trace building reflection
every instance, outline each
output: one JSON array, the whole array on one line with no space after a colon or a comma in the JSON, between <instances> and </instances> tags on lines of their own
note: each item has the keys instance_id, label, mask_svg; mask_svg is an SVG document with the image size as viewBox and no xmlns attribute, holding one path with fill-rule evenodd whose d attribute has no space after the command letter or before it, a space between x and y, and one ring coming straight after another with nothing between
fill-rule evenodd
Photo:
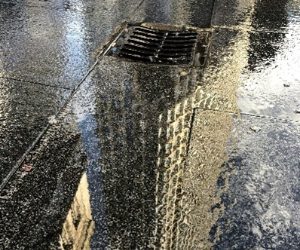
<instances>
[{"instance_id":1,"label":"building reflection","mask_svg":"<svg viewBox=\"0 0 300 250\"><path fill-rule=\"evenodd\" d=\"M216 113L220 106L227 107L228 102L235 102L228 97L235 94L237 78L245 65L240 59L247 59L246 51L249 41L248 32L241 32L242 35L232 38L233 53L229 50L230 46L221 48L228 62L218 65L219 70L210 84L222 85L224 96L218 97L203 93L203 87L199 86L198 77L202 73L185 67L153 66L121 62L113 58L104 58L93 77L98 80L94 83L95 98L91 104L94 109L91 115L84 117L78 122L89 163L88 170L82 176L72 204L64 222L59 241L62 249L88 249L91 244L93 249L146 249L150 248L173 249L192 249L196 247L208 248L208 234L218 215L210 212L211 207L221 201L215 193L215 185L221 173L221 167L226 159L226 143L230 135L231 125L231 115L227 113ZM52 184L56 196L52 204L52 208L57 208L64 185L56 186L56 172ZM72 189L65 192L70 200L77 182L73 180ZM66 215L56 212L55 216L60 218ZM22 218L26 225L27 218ZM70 147L74 144L71 140Z\"/></svg>"},{"instance_id":2,"label":"building reflection","mask_svg":"<svg viewBox=\"0 0 300 250\"><path fill-rule=\"evenodd\" d=\"M95 163L95 159L99 163L95 165L90 163L84 180L88 180L88 184L82 180L64 226L61 237L64 247L69 246L75 247L76 243L74 239L79 238L78 234L82 234L88 238L90 227L82 227L82 230L76 230L74 219L80 211L87 211L87 207L91 207L93 220L95 224L94 234L90 242L94 249L119 248L125 249L154 247L161 244L160 235L163 229L158 226L162 220L159 215L161 211L157 210L159 203L165 202L162 192L169 192L164 185L166 178L165 169L169 168L168 175L172 181L178 174L186 153L192 109L192 104L187 96L192 94L195 88L197 72L192 72L191 76L180 77L181 68L166 66L162 67L142 65L131 63L118 68L118 76L111 74L105 65L100 66L96 77L103 85L96 88L94 118L88 116L80 118L79 126L81 130L83 143L86 149L88 161ZM94 175L90 172L98 166L102 169L100 175ZM89 215L80 215L85 223L91 223ZM110 65L120 63L111 58ZM101 182L101 187L94 188L97 182ZM124 81L122 70L127 75ZM168 204L172 209L176 209L173 204ZM101 194L94 195L100 188ZM126 73L129 69L133 73L129 75ZM91 198L98 197L98 203ZM85 195L86 199L77 200ZM172 215L166 217L169 221ZM76 207L83 206L82 210ZM89 141L84 140L89 137Z\"/></svg>"},{"instance_id":3,"label":"building reflection","mask_svg":"<svg viewBox=\"0 0 300 250\"><path fill-rule=\"evenodd\" d=\"M198 76L202 76L202 70L179 67L148 65L124 62L111 57L104 58L100 63L93 77L98 80L95 83L94 121L96 125L93 134L97 138L100 151L97 164L101 169L101 192L98 203L103 213L93 214L97 209L97 202L92 212L92 218L95 223L94 234L91 238L88 234L89 228L82 232L91 242L94 249L176 249L210 248L209 234L221 211L220 199L216 190L217 182L221 174L222 166L226 160L226 144L231 133L232 117L230 113L220 113L216 110L227 110L236 103L234 98L238 79L246 62L249 37L246 31L228 38L231 42L219 49L227 59L225 64L220 63L215 76L208 84L221 86L222 92L216 95L211 92L205 93ZM91 188L89 183L89 187L85 187L91 198L95 189ZM71 239L78 232L70 229ZM85 199L86 203L82 206L94 207ZM224 39L224 34L219 35L214 39Z\"/></svg>"},{"instance_id":4,"label":"building reflection","mask_svg":"<svg viewBox=\"0 0 300 250\"><path fill-rule=\"evenodd\" d=\"M257 31L251 33L250 38L251 43L249 47L249 68L252 70L259 69L266 65L270 65L271 62L275 60L276 53L282 47L282 43L285 39L286 35L284 30L286 29L288 22L288 14L285 9L288 2L288 0L284 0L282 1L276 2L276 6L272 1L257 1L255 9L253 16L253 26ZM270 13L270 9L274 9L272 13ZM258 32L262 30L266 32Z\"/></svg>"},{"instance_id":5,"label":"building reflection","mask_svg":"<svg viewBox=\"0 0 300 250\"><path fill-rule=\"evenodd\" d=\"M100 63L92 78L96 78L93 117L93 132L93 136L98 142L94 145L100 152L96 158L102 177L96 177L101 183L101 194L97 195L101 213L97 212L97 203L94 199L94 207L86 201L85 206L92 206L92 217L95 223L94 235L90 238L93 249L174 249L186 249L202 245L206 247L211 227L217 219L217 211L210 212L211 207L220 201L216 194L216 184L221 172L221 166L226 160L226 143L230 135L232 118L229 113L216 113L217 110L228 110L236 100L230 97L234 96L236 83L230 82L237 79L244 66L243 62L235 64L246 53L248 36L246 31L244 35L231 37L232 41L228 46L237 46L244 50L230 50L229 59L211 84L222 81L225 95L223 96L209 92L205 93L204 88L201 84L202 69L190 69L186 67L159 66L124 62L112 57L106 57ZM90 179L88 188L90 197L96 192ZM228 79L224 82L223 75L228 74ZM87 173L87 179L91 178Z\"/></svg>"},{"instance_id":6,"label":"building reflection","mask_svg":"<svg viewBox=\"0 0 300 250\"><path fill-rule=\"evenodd\" d=\"M65 221L63 227L60 239L60 245L61 249L90 249L90 244L91 238L94 232L95 224L92 218L91 208L90 203L90 197L88 189L88 182L86 172L81 178L78 189L75 195L74 200L68 213Z\"/></svg>"},{"instance_id":7,"label":"building reflection","mask_svg":"<svg viewBox=\"0 0 300 250\"><path fill-rule=\"evenodd\" d=\"M187 158L189 150L195 107L205 109L210 96L203 95L197 81L201 72L183 67L155 66L121 62L111 58L106 58L100 64L95 76L96 82L95 96L93 115L84 117L79 125L89 164L87 172L82 175L74 200L68 213L56 211L57 225L67 213L59 241L61 248L68 249L88 249L90 244L95 249L114 249L159 248L166 249L184 246L190 238L188 234L193 234L202 226L201 222L194 228L187 219L188 210L197 210L194 200L201 202L198 194L190 189L186 182L197 177L194 173L188 179L184 180L188 171ZM71 191L66 191L67 201L72 198L77 181L73 182ZM217 148L206 156L218 155L218 151L224 152L224 147ZM203 140L197 147L208 147L210 140ZM74 52L74 44L70 45L69 56ZM209 166L217 169L220 163L218 162ZM77 26L84 26L83 20L79 19ZM224 126L229 127L230 120L224 120ZM227 139L229 131L225 130L223 140ZM56 198L53 207L63 198ZM58 197L61 189L54 188ZM165 4L166 14L169 7ZM201 158L204 162L208 158ZM56 175L53 181L55 186ZM71 34L66 33L66 38Z\"/></svg>"},{"instance_id":8,"label":"building reflection","mask_svg":"<svg viewBox=\"0 0 300 250\"><path fill-rule=\"evenodd\" d=\"M140 11L143 11L144 22L154 22L168 24L187 25L204 28L209 28L211 24L211 20L213 8L213 1L207 0L197 0L187 1L181 0L175 1L168 0L164 1L145 1L145 7Z\"/></svg>"},{"instance_id":9,"label":"building reflection","mask_svg":"<svg viewBox=\"0 0 300 250\"><path fill-rule=\"evenodd\" d=\"M176 83L172 77L174 73L178 73L168 67L148 67L144 65L129 64L129 66L117 68L121 76L105 76L106 81L114 86L104 93L100 87L96 104L102 152L99 163L102 167L104 194L107 225L106 247L114 249L121 248L126 249L147 248L152 244L155 227L156 211L156 204L155 183L159 133L158 118L161 112L174 97L174 87ZM133 73L124 80L122 71L125 75L128 68ZM101 68L99 74L103 77L105 73Z\"/></svg>"}]
</instances>

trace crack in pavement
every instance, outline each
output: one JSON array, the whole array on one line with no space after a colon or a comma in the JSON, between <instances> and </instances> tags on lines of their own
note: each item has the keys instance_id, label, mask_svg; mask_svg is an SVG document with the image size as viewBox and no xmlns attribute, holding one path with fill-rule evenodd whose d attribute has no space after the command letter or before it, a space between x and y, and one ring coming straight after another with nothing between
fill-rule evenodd
<instances>
[{"instance_id":1,"label":"crack in pavement","mask_svg":"<svg viewBox=\"0 0 300 250\"><path fill-rule=\"evenodd\" d=\"M19 81L17 82L28 83L35 84L48 87L57 88L67 90L72 90L72 88L60 86L48 84L46 84L39 82L27 80L20 79L12 77L6 77L0 76L0 79L8 80Z\"/></svg>"}]
</instances>

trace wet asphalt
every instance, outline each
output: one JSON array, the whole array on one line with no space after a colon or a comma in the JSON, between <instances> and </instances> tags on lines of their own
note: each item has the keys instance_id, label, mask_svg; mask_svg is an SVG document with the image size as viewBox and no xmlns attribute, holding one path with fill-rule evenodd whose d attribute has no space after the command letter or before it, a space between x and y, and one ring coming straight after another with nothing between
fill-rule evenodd
<instances>
[{"instance_id":1,"label":"wet asphalt","mask_svg":"<svg viewBox=\"0 0 300 250\"><path fill-rule=\"evenodd\" d=\"M0 219L0 249L300 249L300 161L298 156L300 152L300 73L299 69L300 47L300 2L296 0L282 0L246 1L242 0L138 1L62 1L15 1L0 0ZM126 23L158 23L197 28L198 32L211 34L207 42L208 52L205 66L147 64L105 54L120 30L125 29Z\"/></svg>"}]
</instances>

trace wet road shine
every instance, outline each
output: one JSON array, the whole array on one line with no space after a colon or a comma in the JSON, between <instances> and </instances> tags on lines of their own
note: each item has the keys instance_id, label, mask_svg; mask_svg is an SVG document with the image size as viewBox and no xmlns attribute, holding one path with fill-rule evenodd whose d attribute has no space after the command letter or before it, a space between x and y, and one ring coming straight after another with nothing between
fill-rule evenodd
<instances>
[{"instance_id":1,"label":"wet road shine","mask_svg":"<svg viewBox=\"0 0 300 250\"><path fill-rule=\"evenodd\" d=\"M218 0L160 1L156 0L106 1L81 0L17 1L0 0L0 245L0 249L228 249L300 249L300 111L300 0L250 0ZM198 32L209 32L207 64L202 66L149 64L120 58L102 53L113 41L120 29L126 28L126 22L140 23L148 27L163 24L196 28Z\"/></svg>"}]
</instances>

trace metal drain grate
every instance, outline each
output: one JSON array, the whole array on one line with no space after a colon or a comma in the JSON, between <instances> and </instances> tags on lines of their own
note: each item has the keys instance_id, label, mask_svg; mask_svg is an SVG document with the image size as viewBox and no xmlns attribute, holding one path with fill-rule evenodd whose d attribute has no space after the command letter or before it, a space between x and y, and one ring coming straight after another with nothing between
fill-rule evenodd
<instances>
[{"instance_id":1,"label":"metal drain grate","mask_svg":"<svg viewBox=\"0 0 300 250\"><path fill-rule=\"evenodd\" d=\"M117 41L115 45L111 50L110 54L126 59L148 63L176 64L188 64L193 63L196 52L201 50L199 43L199 33L191 30L168 30L154 29L142 26L132 26L127 28Z\"/></svg>"}]
</instances>

